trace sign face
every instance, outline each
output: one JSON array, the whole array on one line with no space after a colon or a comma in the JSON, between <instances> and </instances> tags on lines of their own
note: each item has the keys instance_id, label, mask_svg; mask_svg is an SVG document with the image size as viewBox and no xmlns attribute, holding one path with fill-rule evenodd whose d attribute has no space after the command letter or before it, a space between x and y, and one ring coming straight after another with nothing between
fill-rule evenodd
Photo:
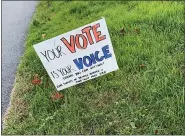
<instances>
[{"instance_id":1,"label":"sign face","mask_svg":"<svg viewBox=\"0 0 185 136\"><path fill-rule=\"evenodd\" d=\"M101 19L99 20L79 28L45 41L38 44L34 45L34 47L39 57L48 73L58 91L69 87L86 81L116 70L118 69L118 67L110 38L105 19Z\"/></svg>"}]
</instances>

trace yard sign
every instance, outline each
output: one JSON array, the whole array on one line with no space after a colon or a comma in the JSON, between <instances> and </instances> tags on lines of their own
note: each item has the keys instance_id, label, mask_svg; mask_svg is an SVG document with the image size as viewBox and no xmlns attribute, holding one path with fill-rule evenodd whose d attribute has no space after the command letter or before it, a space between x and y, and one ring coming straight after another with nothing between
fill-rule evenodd
<instances>
[{"instance_id":1,"label":"yard sign","mask_svg":"<svg viewBox=\"0 0 185 136\"><path fill-rule=\"evenodd\" d=\"M48 73L58 91L69 87L86 81L116 70L118 69L118 67L110 38L106 23L104 18L99 20L79 28L45 41L38 44L34 45L34 47L39 57Z\"/></svg>"}]
</instances>

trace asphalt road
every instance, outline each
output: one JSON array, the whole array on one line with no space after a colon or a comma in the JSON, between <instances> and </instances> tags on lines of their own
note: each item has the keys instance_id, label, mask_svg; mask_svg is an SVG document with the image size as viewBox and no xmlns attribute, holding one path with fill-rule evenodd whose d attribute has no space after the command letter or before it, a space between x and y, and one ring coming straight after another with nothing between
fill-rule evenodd
<instances>
[{"instance_id":1,"label":"asphalt road","mask_svg":"<svg viewBox=\"0 0 185 136\"><path fill-rule=\"evenodd\" d=\"M24 49L24 43L26 36L28 28L29 22L30 22L37 3L36 1L2 1L2 78L2 86L1 97L2 115L4 115L9 104L10 93L11 93L13 86L15 78L16 70L19 63L20 58L23 53Z\"/></svg>"}]
</instances>

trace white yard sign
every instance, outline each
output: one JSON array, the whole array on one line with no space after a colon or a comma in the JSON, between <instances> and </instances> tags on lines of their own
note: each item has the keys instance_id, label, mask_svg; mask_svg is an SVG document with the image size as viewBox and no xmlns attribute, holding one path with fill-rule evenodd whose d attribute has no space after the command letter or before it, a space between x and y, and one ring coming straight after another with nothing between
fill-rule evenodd
<instances>
[{"instance_id":1,"label":"white yard sign","mask_svg":"<svg viewBox=\"0 0 185 136\"><path fill-rule=\"evenodd\" d=\"M79 28L45 41L38 44L34 45L36 51L43 64L54 84L58 91L69 87L86 81L116 70L118 69L118 67L114 53L111 41L105 20L104 18Z\"/></svg>"}]
</instances>

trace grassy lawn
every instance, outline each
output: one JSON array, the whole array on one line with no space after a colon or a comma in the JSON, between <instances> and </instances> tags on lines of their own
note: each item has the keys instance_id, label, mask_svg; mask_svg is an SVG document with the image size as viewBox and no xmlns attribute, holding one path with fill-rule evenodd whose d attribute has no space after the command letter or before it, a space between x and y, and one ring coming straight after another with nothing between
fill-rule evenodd
<instances>
[{"instance_id":1,"label":"grassy lawn","mask_svg":"<svg viewBox=\"0 0 185 136\"><path fill-rule=\"evenodd\" d=\"M24 55L18 69L15 86L11 98L11 106L8 114L5 119L6 123L2 134L108 134L185 134L184 129L184 82L183 78L184 60L184 2L130 2L89 2L71 1L67 2L61 1L51 3L50 7L47 6L47 1L39 3L29 28L29 32L27 36L25 51ZM105 17L119 67L119 70L106 75L66 89L60 92L65 96L58 100L53 101L51 97L56 90L34 50L33 45L40 42L97 20L103 16ZM32 81L34 74L38 74L42 81L42 85L33 85ZM119 33L123 27L125 31L124 35Z\"/></svg>"}]
</instances>

